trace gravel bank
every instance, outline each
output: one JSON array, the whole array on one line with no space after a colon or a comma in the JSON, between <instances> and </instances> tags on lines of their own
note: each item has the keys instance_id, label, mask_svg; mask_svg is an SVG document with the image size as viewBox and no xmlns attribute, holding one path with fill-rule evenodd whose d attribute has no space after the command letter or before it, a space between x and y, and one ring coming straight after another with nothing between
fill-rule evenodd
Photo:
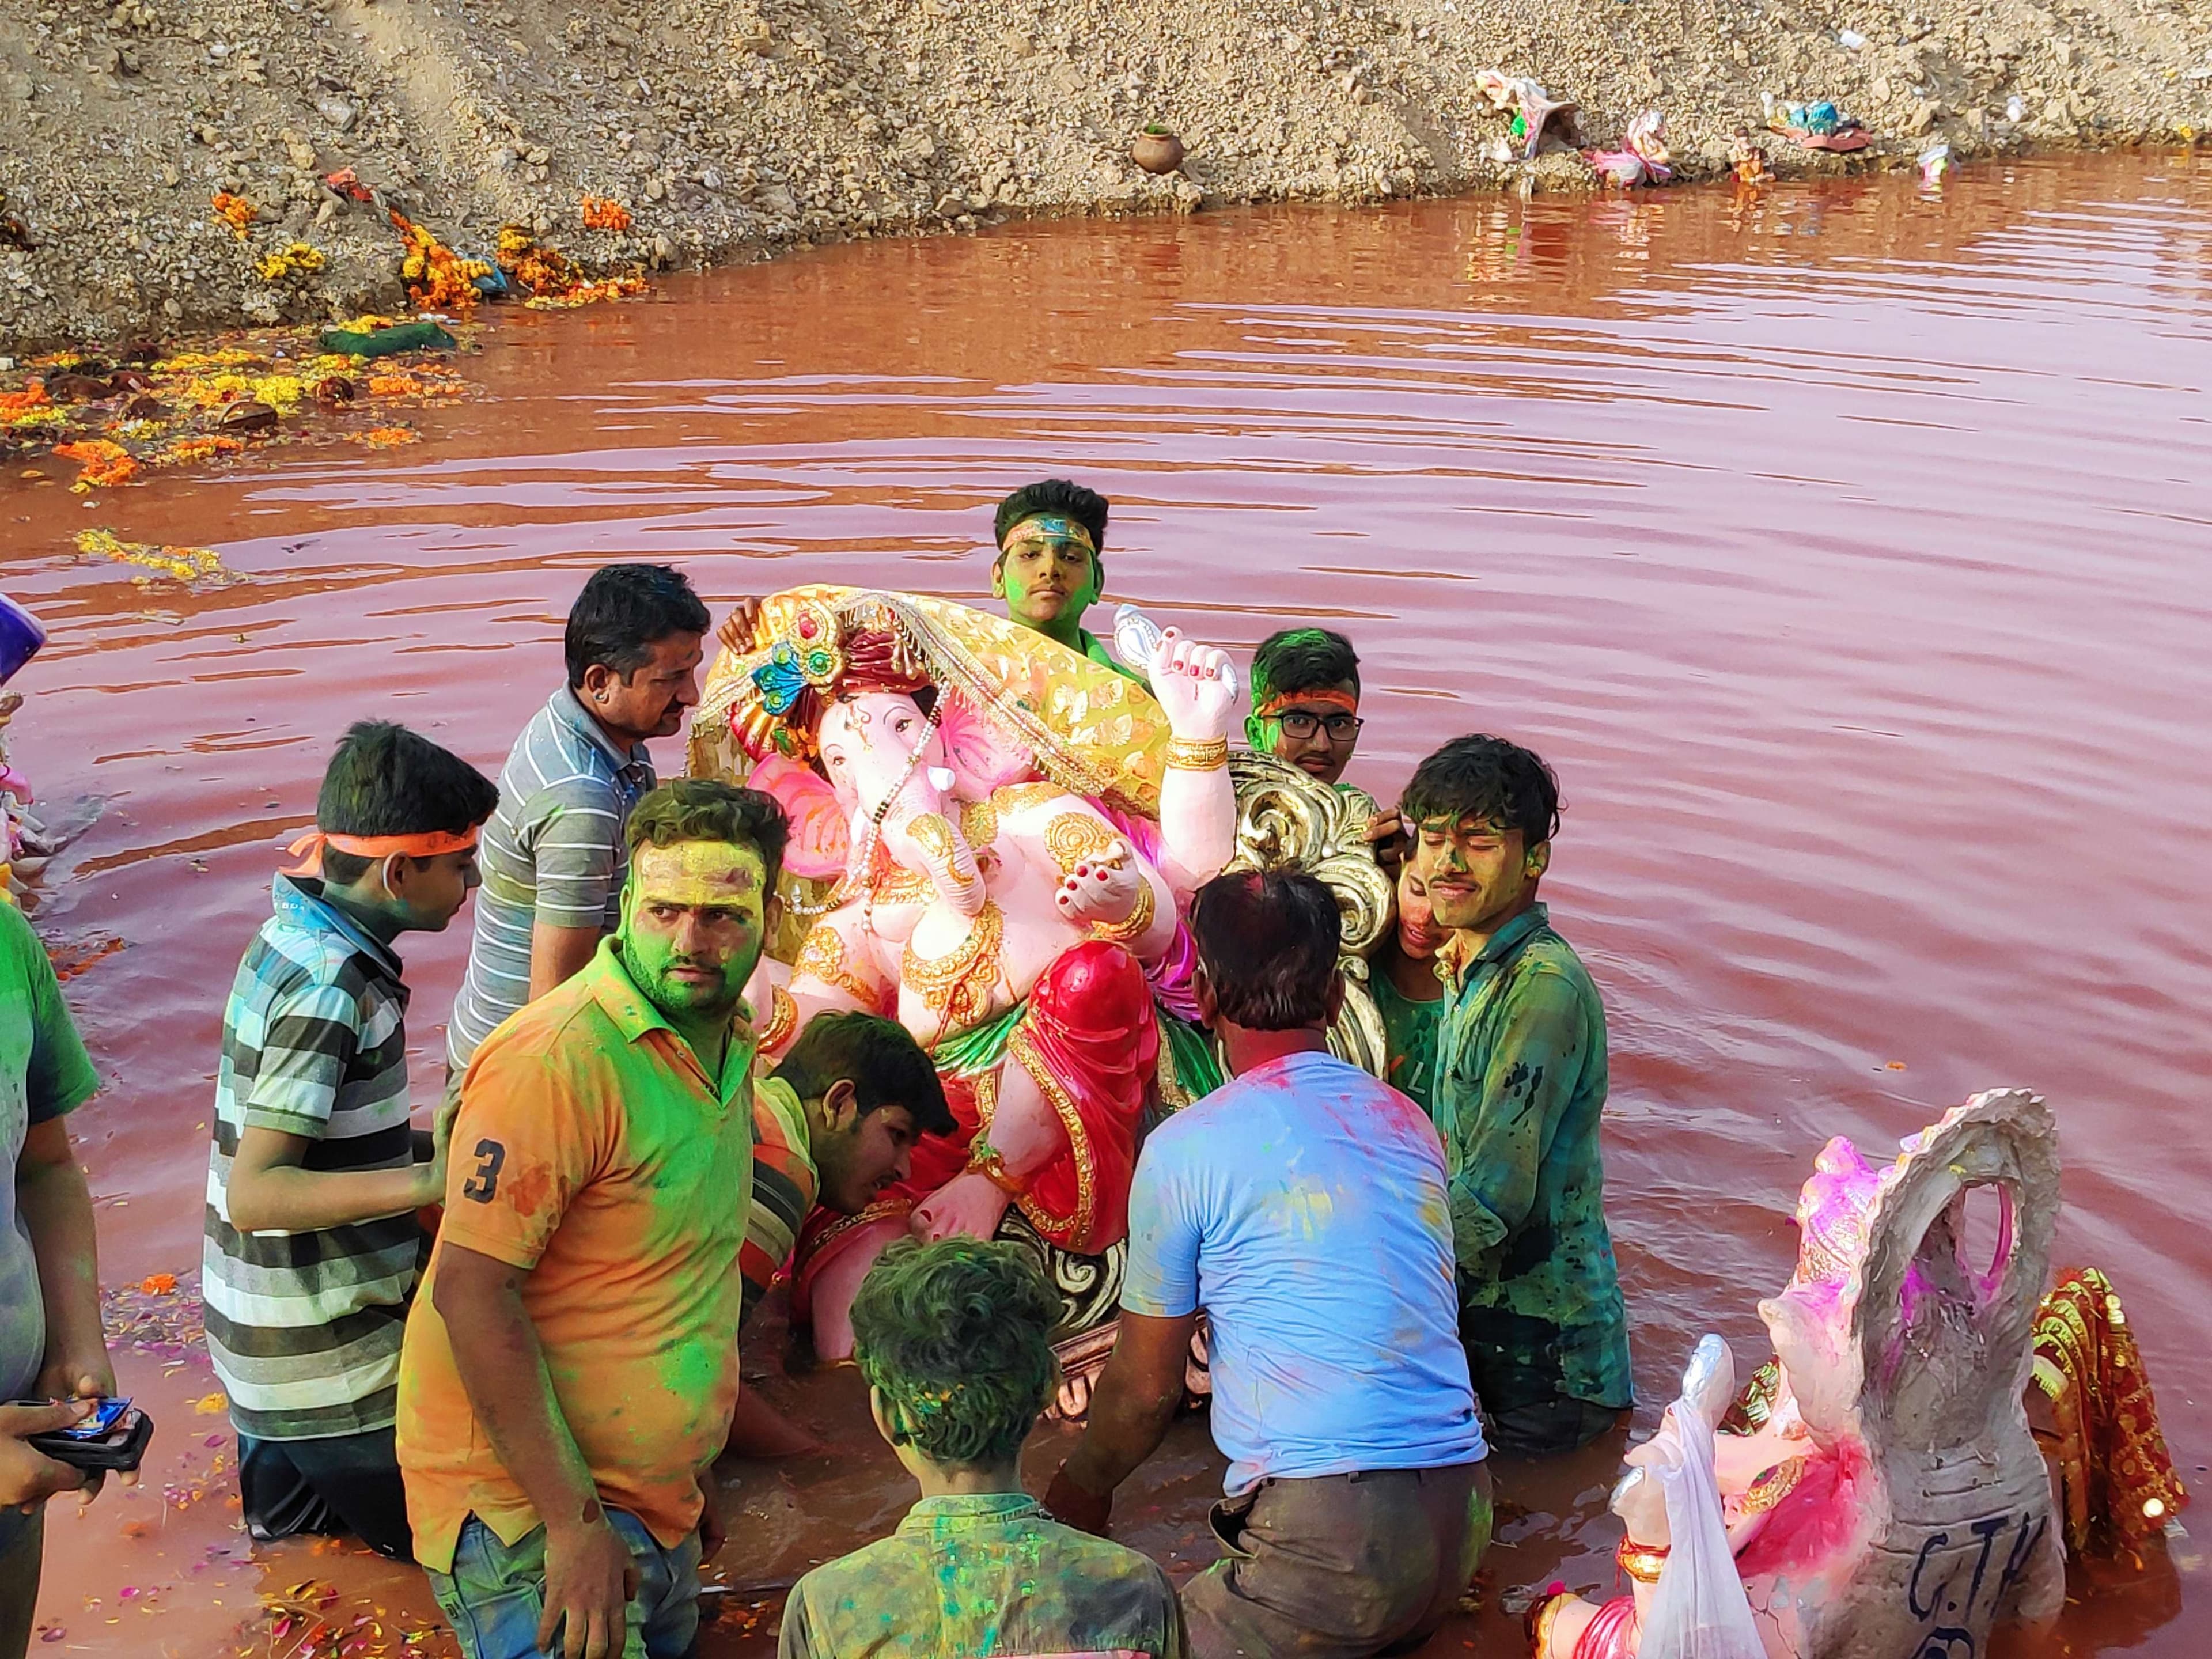
<instances>
[{"instance_id":1,"label":"gravel bank","mask_svg":"<svg viewBox=\"0 0 2212 1659\"><path fill-rule=\"evenodd\" d=\"M1209 203L1587 185L1579 157L1498 160L1505 121L1479 94L1476 72L1494 66L1579 100L1585 137L1609 143L1640 110L1660 108L1683 173L1721 173L1732 130L1762 125L1762 99L1833 99L1874 130L1876 145L1848 160L1766 144L1779 172L1898 165L1939 137L1958 154L2192 139L2212 123L2212 7L2170 0L1217 0L1182 9L1081 0L673 0L641 8L522 0L125 0L113 6L15 0L0 18L0 349L252 322L309 321L398 303L398 240L376 210L325 191L320 177L343 167L464 252L489 255L502 222L527 224L594 270L752 258L801 240L964 228L998 215L1185 210ZM1181 173L1153 178L1131 164L1130 140L1148 120L1173 127L1189 149ZM579 210L587 194L629 206L628 231L586 230ZM259 210L240 235L210 209L223 191ZM295 240L323 256L319 270L270 259Z\"/></svg>"}]
</instances>

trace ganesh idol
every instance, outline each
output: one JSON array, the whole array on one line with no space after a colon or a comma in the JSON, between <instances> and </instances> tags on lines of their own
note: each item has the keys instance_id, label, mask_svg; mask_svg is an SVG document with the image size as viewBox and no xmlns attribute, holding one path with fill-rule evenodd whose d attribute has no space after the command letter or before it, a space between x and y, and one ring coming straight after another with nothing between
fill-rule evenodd
<instances>
[{"instance_id":1,"label":"ganesh idol","mask_svg":"<svg viewBox=\"0 0 2212 1659\"><path fill-rule=\"evenodd\" d=\"M934 1057L959 1129L916 1149L912 1177L854 1218L813 1217L799 1245L792 1304L823 1359L850 1354L849 1301L878 1252L900 1234L1020 1237L1048 1256L1074 1325L1087 1322L1068 1291L1087 1287L1091 1323L1111 1314L1137 1142L1147 1114L1170 1109L1218 1081L1209 1046L1184 1022L1190 945L1178 909L1234 851L1237 809L1226 753L1237 687L1225 653L1169 633L1152 646L1147 686L1018 625L955 604L890 592L812 586L763 601L749 648L722 653L694 720L693 771L742 780L780 799L792 824L784 906L788 923L750 992L763 1049L772 1059L823 1010L860 1010L897 1018Z\"/></svg>"}]
</instances>

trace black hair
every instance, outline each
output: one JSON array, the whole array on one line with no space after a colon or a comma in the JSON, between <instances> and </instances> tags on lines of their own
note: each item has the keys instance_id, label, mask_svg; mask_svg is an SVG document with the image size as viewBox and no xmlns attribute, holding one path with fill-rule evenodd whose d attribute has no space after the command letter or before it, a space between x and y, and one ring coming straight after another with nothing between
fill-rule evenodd
<instances>
[{"instance_id":1,"label":"black hair","mask_svg":"<svg viewBox=\"0 0 2212 1659\"><path fill-rule=\"evenodd\" d=\"M633 854L642 844L662 848L689 842L718 842L751 847L762 855L768 893L775 892L788 836L787 821L780 803L765 793L702 778L682 778L659 786L639 799L625 827L626 844Z\"/></svg>"},{"instance_id":2,"label":"black hair","mask_svg":"<svg viewBox=\"0 0 2212 1659\"><path fill-rule=\"evenodd\" d=\"M1002 551L1009 532L1026 519L1043 514L1067 517L1082 525L1089 532L1097 553L1103 554L1109 510L1108 500L1098 493L1066 479L1048 479L1018 489L1000 502L994 519L994 539Z\"/></svg>"},{"instance_id":3,"label":"black hair","mask_svg":"<svg viewBox=\"0 0 2212 1659\"><path fill-rule=\"evenodd\" d=\"M948 1136L956 1127L936 1069L909 1030L896 1021L859 1012L824 1011L811 1018L772 1075L789 1085L803 1102L820 1099L841 1079L854 1085L858 1113L862 1117L886 1105L905 1106L921 1131Z\"/></svg>"},{"instance_id":4,"label":"black hair","mask_svg":"<svg viewBox=\"0 0 2212 1659\"><path fill-rule=\"evenodd\" d=\"M1279 631L1263 641L1254 654L1251 672L1252 699L1255 706L1283 695L1332 688L1348 681L1356 696L1361 689L1358 658L1350 640L1340 632L1317 628L1299 628Z\"/></svg>"},{"instance_id":5,"label":"black hair","mask_svg":"<svg viewBox=\"0 0 2212 1659\"><path fill-rule=\"evenodd\" d=\"M397 723L364 720L351 726L341 739L325 771L317 802L316 825L325 833L373 836L464 832L488 820L499 803L498 789L482 773L452 752ZM377 860L325 847L320 858L324 879L342 887L356 884Z\"/></svg>"},{"instance_id":6,"label":"black hair","mask_svg":"<svg viewBox=\"0 0 2212 1659\"><path fill-rule=\"evenodd\" d=\"M1300 870L1275 869L1231 872L1215 877L1200 888L1192 901L1189 923L1200 959L1223 1017L1249 1030L1281 1030L1322 1024L1328 1019L1340 948L1341 922L1338 902L1321 880Z\"/></svg>"},{"instance_id":7,"label":"black hair","mask_svg":"<svg viewBox=\"0 0 2212 1659\"><path fill-rule=\"evenodd\" d=\"M984 1468L1014 1459L1054 1390L1060 1374L1049 1338L1062 1316L1061 1304L1036 1258L1021 1244L955 1237L928 1243L904 1237L890 1243L867 1273L849 1310L857 1363L867 1382L881 1393L884 1413L896 1444L911 1445L939 1466Z\"/></svg>"},{"instance_id":8,"label":"black hair","mask_svg":"<svg viewBox=\"0 0 2212 1659\"><path fill-rule=\"evenodd\" d=\"M607 565L594 572L583 586L567 618L564 643L568 687L580 689L589 667L602 665L625 679L650 660L654 643L677 634L706 635L711 625L710 614L683 574L671 567L641 562Z\"/></svg>"},{"instance_id":9,"label":"black hair","mask_svg":"<svg viewBox=\"0 0 2212 1659\"><path fill-rule=\"evenodd\" d=\"M1560 797L1556 775L1536 754L1506 739L1486 734L1470 734L1450 740L1420 763L1401 798L1401 813L1416 824L1441 817L1454 823L1469 817L1522 832L1526 848L1547 842L1557 833L1560 819Z\"/></svg>"}]
</instances>

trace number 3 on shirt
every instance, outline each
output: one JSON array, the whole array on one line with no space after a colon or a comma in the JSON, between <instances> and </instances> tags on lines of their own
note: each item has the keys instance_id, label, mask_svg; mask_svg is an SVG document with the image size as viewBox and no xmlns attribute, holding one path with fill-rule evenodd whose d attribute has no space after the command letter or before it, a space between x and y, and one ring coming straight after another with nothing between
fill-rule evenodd
<instances>
[{"instance_id":1,"label":"number 3 on shirt","mask_svg":"<svg viewBox=\"0 0 2212 1659\"><path fill-rule=\"evenodd\" d=\"M484 1138L477 1142L475 1152L477 1161L476 1170L461 1188L463 1195L479 1203L489 1203L495 1196L499 1176L505 1157L505 1148L501 1142Z\"/></svg>"}]
</instances>

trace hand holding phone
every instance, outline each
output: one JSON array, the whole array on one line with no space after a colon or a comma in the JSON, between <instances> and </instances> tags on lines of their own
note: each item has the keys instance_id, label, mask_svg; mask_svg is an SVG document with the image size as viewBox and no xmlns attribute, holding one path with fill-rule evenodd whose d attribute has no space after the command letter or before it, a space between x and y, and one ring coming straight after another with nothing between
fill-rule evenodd
<instances>
[{"instance_id":1,"label":"hand holding phone","mask_svg":"<svg viewBox=\"0 0 2212 1659\"><path fill-rule=\"evenodd\" d=\"M71 1426L89 1414L90 1401L0 1403L0 1509L33 1510L55 1493L82 1489L88 1479L82 1471L52 1458L32 1443L33 1437Z\"/></svg>"},{"instance_id":2,"label":"hand holding phone","mask_svg":"<svg viewBox=\"0 0 2212 1659\"><path fill-rule=\"evenodd\" d=\"M150 1417L135 1408L129 1398L106 1398L96 1401L58 1403L92 1409L58 1426L24 1435L25 1443L50 1460L89 1474L136 1470L153 1432ZM14 1407L37 1410L57 1402L17 1401Z\"/></svg>"}]
</instances>

